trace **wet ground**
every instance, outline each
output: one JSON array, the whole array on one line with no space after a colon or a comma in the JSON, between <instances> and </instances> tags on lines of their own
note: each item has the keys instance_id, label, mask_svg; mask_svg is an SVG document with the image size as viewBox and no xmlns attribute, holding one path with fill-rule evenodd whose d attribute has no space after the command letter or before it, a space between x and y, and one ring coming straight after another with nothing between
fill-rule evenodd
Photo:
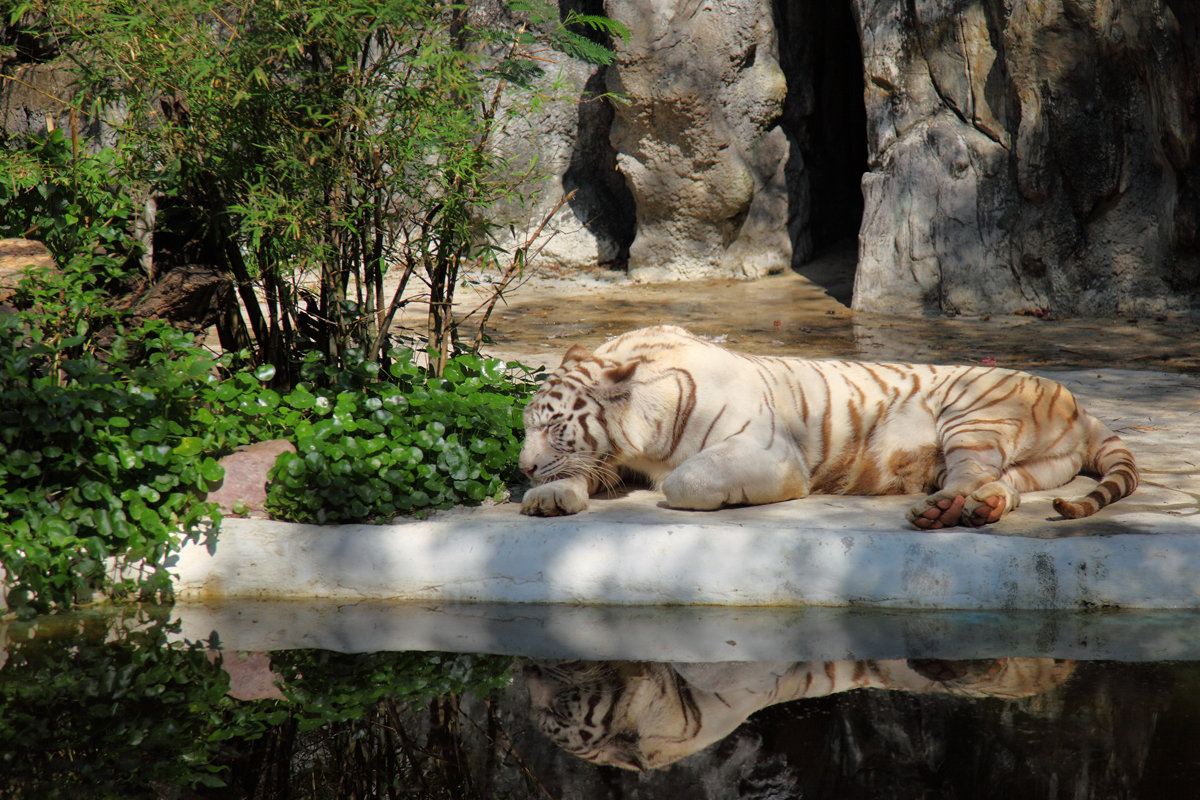
<instances>
[{"instance_id":1,"label":"wet ground","mask_svg":"<svg viewBox=\"0 0 1200 800\"><path fill-rule=\"evenodd\" d=\"M750 352L802 356L941 363L989 363L1021 369L1064 367L1122 367L1200 373L1200 314L1149 317L1130 316L1089 319L1053 319L1030 313L952 318L909 318L850 311L849 307L854 251L842 251L817 259L802 270L753 281L717 280L655 284L632 283L620 273L596 272L564 278L538 278L517 289L493 313L486 330L492 340L487 353L534 363L556 364L562 352L573 343L592 347L627 330L659 323L679 324L703 336L722 337L730 346Z\"/></svg>"}]
</instances>

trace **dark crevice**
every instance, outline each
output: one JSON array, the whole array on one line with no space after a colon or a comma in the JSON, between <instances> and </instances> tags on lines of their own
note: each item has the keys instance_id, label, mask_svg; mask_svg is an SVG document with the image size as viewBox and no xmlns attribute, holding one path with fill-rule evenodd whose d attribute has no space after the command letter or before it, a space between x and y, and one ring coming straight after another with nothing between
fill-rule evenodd
<instances>
[{"instance_id":1,"label":"dark crevice","mask_svg":"<svg viewBox=\"0 0 1200 800\"><path fill-rule=\"evenodd\" d=\"M604 4L603 0L559 0L559 18L565 20L568 13L573 12L584 15L605 16ZM573 32L583 36L598 44L611 48L613 44L610 37L603 31L584 25L573 27Z\"/></svg>"},{"instance_id":2,"label":"dark crevice","mask_svg":"<svg viewBox=\"0 0 1200 800\"><path fill-rule=\"evenodd\" d=\"M22 64L37 64L53 60L61 53L59 40L38 27L39 18L35 15L27 12L15 21L10 21L6 12L0 19L0 63L5 67Z\"/></svg>"},{"instance_id":3,"label":"dark crevice","mask_svg":"<svg viewBox=\"0 0 1200 800\"><path fill-rule=\"evenodd\" d=\"M861 178L868 169L862 52L851 0L774 0L773 8L779 41L780 63L789 86L780 123L792 147L786 174L789 194L789 231L793 246L793 268L798 268L815 257L846 250L856 239L863 212ZM852 274L856 260L839 259ZM844 285L853 276L841 276Z\"/></svg>"},{"instance_id":4,"label":"dark crevice","mask_svg":"<svg viewBox=\"0 0 1200 800\"><path fill-rule=\"evenodd\" d=\"M616 152L610 143L609 135L615 114L609 101L599 96L605 92L605 71L602 67L590 77L578 105L577 131L568 168L562 178L564 192L576 191L569 204L574 215L597 239L601 266L613 269L625 269L636 230L635 201L616 165Z\"/></svg>"},{"instance_id":5,"label":"dark crevice","mask_svg":"<svg viewBox=\"0 0 1200 800\"><path fill-rule=\"evenodd\" d=\"M606 92L606 68L599 68L588 78L577 108L577 127L569 165L562 179L564 193L577 192L568 203L574 215L597 239L600 266L623 270L627 268L630 247L636 234L636 205L624 178L616 168L616 154L609 137L615 114L610 101L603 96ZM605 15L603 0L559 0L560 15L565 16L570 11L591 15ZM610 49L614 44L604 32L581 26L576 32Z\"/></svg>"}]
</instances>

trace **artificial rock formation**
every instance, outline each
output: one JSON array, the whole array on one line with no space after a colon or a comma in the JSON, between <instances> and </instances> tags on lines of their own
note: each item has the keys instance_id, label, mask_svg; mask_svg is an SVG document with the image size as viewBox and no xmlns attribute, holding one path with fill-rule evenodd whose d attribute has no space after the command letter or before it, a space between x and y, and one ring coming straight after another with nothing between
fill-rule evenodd
<instances>
[{"instance_id":1,"label":"artificial rock formation","mask_svg":"<svg viewBox=\"0 0 1200 800\"><path fill-rule=\"evenodd\" d=\"M612 42L617 61L603 69L548 52L539 54L562 99L519 119L498 144L505 152L527 149L546 173L529 180L523 207L497 210L515 232L506 244L523 243L567 191L576 194L546 222L539 264L571 269L594 264L623 267L638 278L750 277L801 265L823 249L857 235L858 259L853 300L855 309L909 314L1027 312L1080 315L1157 314L1195 306L1200 293L1200 4L1187 0L558 0L561 7L604 14L627 25L631 38ZM18 42L0 70L19 79L0 82L0 123L7 134L43 131L59 106L46 100L54 66ZM483 13L498 13L496 0L472 0ZM616 91L623 102L595 98Z\"/></svg>"},{"instance_id":2,"label":"artificial rock formation","mask_svg":"<svg viewBox=\"0 0 1200 800\"><path fill-rule=\"evenodd\" d=\"M613 43L619 58L607 71L607 87L626 98L614 106L607 148L595 146L604 124L589 127L592 146L575 150L571 168L577 187L600 175L619 188L610 165L587 168L589 151L613 162L637 211L627 262L630 275L653 278L723 275L753 277L801 263L848 232L858 231L859 255L853 302L856 309L902 313L1051 312L1076 315L1153 314L1186 308L1200 285L1200 6L1183 0L803 0L605 0L602 11L630 28L631 39ZM626 203L594 204L578 217L597 230Z\"/></svg>"},{"instance_id":3,"label":"artificial rock formation","mask_svg":"<svg viewBox=\"0 0 1200 800\"><path fill-rule=\"evenodd\" d=\"M901 312L973 312L1045 309L1068 314L1157 313L1181 308L1200 283L1197 233L1198 127L1200 49L1196 40L1198 12L1194 4L1156 0L1033 0L1022 2L943 0L898 4L881 0L855 0L864 56L869 164L863 183L865 205L853 305L860 309Z\"/></svg>"},{"instance_id":4,"label":"artificial rock formation","mask_svg":"<svg viewBox=\"0 0 1200 800\"><path fill-rule=\"evenodd\" d=\"M569 268L597 264L628 269L631 275L649 280L719 276L758 277L790 265L792 244L787 232L788 198L785 176L789 142L777 123L788 86L779 64L770 0L734 0L724 3L611 0L607 3L563 1L584 13L604 13L629 28L630 40L610 42L617 60L609 69L586 65L549 50L535 54L561 101L544 104L532 114L510 116L494 145L519 168L531 160L522 156L533 142L538 167L522 192L524 204L509 203L492 211L497 219L517 225L518 235L502 240L502 246L521 243L523 234L543 224L540 263ZM569 203L552 213L560 196L574 191ZM477 8L487 9L493 0L477 0Z\"/></svg>"},{"instance_id":5,"label":"artificial rock formation","mask_svg":"<svg viewBox=\"0 0 1200 800\"><path fill-rule=\"evenodd\" d=\"M791 262L791 244L787 234L787 197L784 169L788 152L786 136L777 125L787 87L779 62L769 0L650 2L643 0L608 0L604 10L632 32L629 41L616 43L618 61L609 74L609 88L626 99L617 105L611 136L618 170L624 176L636 204L636 236L629 250L629 273L645 278L700 277L714 274L756 277L785 268Z\"/></svg>"}]
</instances>

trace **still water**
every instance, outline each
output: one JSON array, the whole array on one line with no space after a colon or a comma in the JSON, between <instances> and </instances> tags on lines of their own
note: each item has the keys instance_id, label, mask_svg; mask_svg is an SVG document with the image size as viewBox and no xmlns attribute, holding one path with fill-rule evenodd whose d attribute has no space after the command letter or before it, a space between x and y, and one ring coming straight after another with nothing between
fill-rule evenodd
<instances>
[{"instance_id":1,"label":"still water","mask_svg":"<svg viewBox=\"0 0 1200 800\"><path fill-rule=\"evenodd\" d=\"M216 613L168 607L136 607L0 625L0 798L961 798L1179 798L1200 793L1200 659L1153 660L1155 652L1195 657L1195 615L975 615L762 610L564 611L405 608L317 609L242 606ZM430 650L430 645L475 647L489 652ZM371 641L388 648L364 652Z\"/></svg>"}]
</instances>

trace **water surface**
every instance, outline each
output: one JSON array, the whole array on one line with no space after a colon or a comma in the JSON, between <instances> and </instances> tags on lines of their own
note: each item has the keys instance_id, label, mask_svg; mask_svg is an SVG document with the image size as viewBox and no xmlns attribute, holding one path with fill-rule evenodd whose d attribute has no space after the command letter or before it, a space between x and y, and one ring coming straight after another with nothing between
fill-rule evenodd
<instances>
[{"instance_id":1,"label":"water surface","mask_svg":"<svg viewBox=\"0 0 1200 800\"><path fill-rule=\"evenodd\" d=\"M0 670L0 797L332 798L336 797L519 798L792 798L1183 797L1200 781L1200 662L1061 658L1046 653L1082 636L1120 637L1141 619L1157 634L1191 620L1130 616L1109 623L1079 620L1058 643L1047 639L1046 618L1016 621L1030 630L1004 644L1034 655L987 653L988 644L976 641L965 658L945 658L957 625L1005 625L976 616L891 614L862 626L909 631L877 643L879 658L788 659L785 647L773 659L699 662L561 657L543 642L532 655L411 650L348 652L324 649L241 650L217 633L187 637L173 608L144 607L9 624L4 630ZM1074 642L1075 652L1137 653L1106 643ZM932 635L926 647L912 632L937 629L940 619L950 639ZM676 627L695 612L675 611L661 622ZM648 625L654 614L632 610L632 627ZM515 636L519 623L508 610L504 631ZM716 635L730 616L699 629ZM620 609L601 614L619 625Z\"/></svg>"}]
</instances>

